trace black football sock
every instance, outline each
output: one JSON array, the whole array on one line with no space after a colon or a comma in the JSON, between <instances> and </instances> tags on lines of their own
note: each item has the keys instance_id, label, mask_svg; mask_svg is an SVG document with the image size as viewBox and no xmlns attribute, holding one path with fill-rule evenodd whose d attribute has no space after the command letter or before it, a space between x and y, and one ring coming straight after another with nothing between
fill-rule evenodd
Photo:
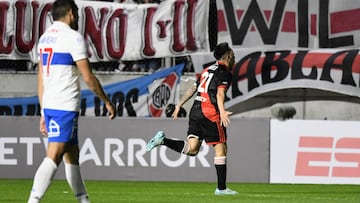
<instances>
[{"instance_id":1,"label":"black football sock","mask_svg":"<svg viewBox=\"0 0 360 203\"><path fill-rule=\"evenodd\" d=\"M171 140L173 139L164 138L163 142L163 146L164 145L173 150L177 152L182 153L184 147L184 143L185 144L183 140Z\"/></svg>"},{"instance_id":2,"label":"black football sock","mask_svg":"<svg viewBox=\"0 0 360 203\"><path fill-rule=\"evenodd\" d=\"M219 190L223 190L226 189L226 172L227 168L226 164L222 164L224 165L215 165L216 171L217 171L218 187Z\"/></svg>"}]
</instances>

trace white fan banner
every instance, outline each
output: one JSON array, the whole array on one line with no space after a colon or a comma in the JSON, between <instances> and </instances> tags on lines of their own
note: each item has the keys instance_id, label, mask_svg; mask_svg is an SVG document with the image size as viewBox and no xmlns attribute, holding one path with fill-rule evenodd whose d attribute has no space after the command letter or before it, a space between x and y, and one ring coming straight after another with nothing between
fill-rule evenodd
<instances>
[{"instance_id":1,"label":"white fan banner","mask_svg":"<svg viewBox=\"0 0 360 203\"><path fill-rule=\"evenodd\" d=\"M277 90L293 88L311 88L334 92L354 96L360 96L359 85L360 60L359 49L319 49L305 50L285 49L281 50L239 49L234 49L236 63L233 68L233 78L231 87L227 93L230 100L226 102L228 108L238 103L261 94L272 91ZM197 54L192 56L192 60L196 69L198 74L202 69L204 64L214 61L212 54Z\"/></svg>"},{"instance_id":2,"label":"white fan banner","mask_svg":"<svg viewBox=\"0 0 360 203\"><path fill-rule=\"evenodd\" d=\"M79 30L84 36L89 46L90 62L104 61L135 60L145 58L154 58L186 55L200 51L203 52L209 51L209 46L207 34L207 26L209 5L209 1L201 1L191 0L185 1L167 0L157 4L127 4L106 2L88 1L76 1L79 8ZM37 58L35 53L36 43L38 39L41 35L53 22L51 15L52 0L31 0L27 1L19 0L6 0L0 2L0 34L1 38L0 43L0 59L31 59L36 62Z\"/></svg>"},{"instance_id":3,"label":"white fan banner","mask_svg":"<svg viewBox=\"0 0 360 203\"><path fill-rule=\"evenodd\" d=\"M337 48L341 47L352 48L357 48L360 44L360 22L355 19L360 19L360 1L348 0L330 0L314 1L294 0L290 1L282 0L268 0L264 1L248 0L217 0L218 18L218 42L226 41L238 48L285 48Z\"/></svg>"}]
</instances>

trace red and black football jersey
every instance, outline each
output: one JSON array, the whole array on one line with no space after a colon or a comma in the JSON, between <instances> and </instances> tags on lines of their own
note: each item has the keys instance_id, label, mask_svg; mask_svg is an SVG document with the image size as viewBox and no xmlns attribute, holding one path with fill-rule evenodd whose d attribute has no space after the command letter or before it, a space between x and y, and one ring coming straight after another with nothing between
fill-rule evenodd
<instances>
[{"instance_id":1,"label":"red and black football jersey","mask_svg":"<svg viewBox=\"0 0 360 203\"><path fill-rule=\"evenodd\" d=\"M217 100L216 97L218 88L224 88L228 89L231 83L232 78L232 74L224 64L218 62L204 69L196 82L197 88L197 94L194 102L194 106L200 105L202 114L209 119L212 120L215 118L212 118L218 114Z\"/></svg>"}]
</instances>

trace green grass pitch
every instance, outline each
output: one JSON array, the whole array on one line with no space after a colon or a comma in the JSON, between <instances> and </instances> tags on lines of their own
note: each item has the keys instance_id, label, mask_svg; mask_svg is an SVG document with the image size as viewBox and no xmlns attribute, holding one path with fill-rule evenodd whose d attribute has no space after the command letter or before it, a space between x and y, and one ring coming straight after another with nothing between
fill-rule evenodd
<instances>
[{"instance_id":1,"label":"green grass pitch","mask_svg":"<svg viewBox=\"0 0 360 203\"><path fill-rule=\"evenodd\" d=\"M360 202L360 185L331 185L309 184L284 184L228 183L228 187L238 191L241 194L234 196L217 196L213 195L216 183L180 182L152 182L130 181L99 181L87 180L86 183L89 195L92 203L116 203L129 202L139 203L143 202L164 203L201 203L244 202L256 203L259 202L294 203L342 203L340 202L353 203ZM13 203L17 203L26 202L32 184L32 180L0 179L0 202ZM76 201L66 181L62 180L54 180L47 192L42 202L47 203L68 203Z\"/></svg>"}]
</instances>

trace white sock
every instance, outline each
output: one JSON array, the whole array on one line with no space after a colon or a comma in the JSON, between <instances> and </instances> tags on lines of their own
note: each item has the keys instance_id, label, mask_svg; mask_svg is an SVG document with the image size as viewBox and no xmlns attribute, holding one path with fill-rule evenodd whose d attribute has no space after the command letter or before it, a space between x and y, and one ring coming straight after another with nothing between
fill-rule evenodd
<instances>
[{"instance_id":1,"label":"white sock","mask_svg":"<svg viewBox=\"0 0 360 203\"><path fill-rule=\"evenodd\" d=\"M67 181L73 191L75 195L75 196L80 203L88 203L91 201L89 201L85 186L83 179L82 179L79 165L76 165L65 163L65 172Z\"/></svg>"},{"instance_id":2,"label":"white sock","mask_svg":"<svg viewBox=\"0 0 360 203\"><path fill-rule=\"evenodd\" d=\"M57 169L57 166L55 162L51 159L47 157L42 161L42 162L37 170L35 174L32 188L28 203L38 203L44 195L50 184Z\"/></svg>"},{"instance_id":3,"label":"white sock","mask_svg":"<svg viewBox=\"0 0 360 203\"><path fill-rule=\"evenodd\" d=\"M188 154L190 150L190 144L186 141L184 141L184 146L182 152L184 154L188 155Z\"/></svg>"}]
</instances>

